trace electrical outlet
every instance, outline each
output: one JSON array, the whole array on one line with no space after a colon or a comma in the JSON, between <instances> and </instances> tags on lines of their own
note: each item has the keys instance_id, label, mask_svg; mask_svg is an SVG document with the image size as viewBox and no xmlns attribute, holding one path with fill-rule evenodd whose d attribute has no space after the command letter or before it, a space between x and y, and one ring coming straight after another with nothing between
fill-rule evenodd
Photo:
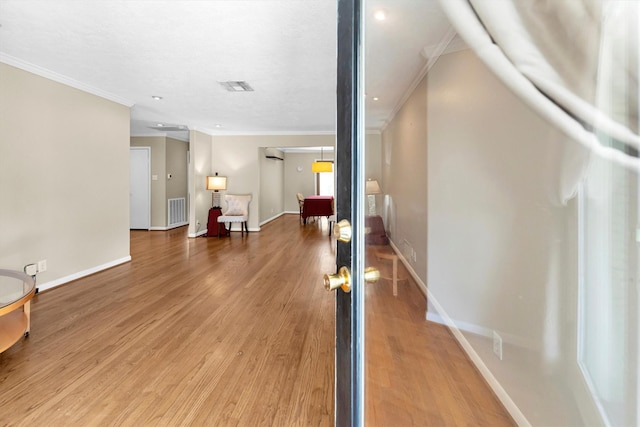
<instances>
[{"instance_id":1,"label":"electrical outlet","mask_svg":"<svg viewBox=\"0 0 640 427\"><path fill-rule=\"evenodd\" d=\"M196 220L196 226L200 226L200 221L198 220Z\"/></svg>"},{"instance_id":2,"label":"electrical outlet","mask_svg":"<svg viewBox=\"0 0 640 427\"><path fill-rule=\"evenodd\" d=\"M498 333L494 331L493 332L493 351L495 355L500 359L498 360L503 360L503 352L502 339Z\"/></svg>"},{"instance_id":3,"label":"electrical outlet","mask_svg":"<svg viewBox=\"0 0 640 427\"><path fill-rule=\"evenodd\" d=\"M45 272L47 269L47 262L46 260L42 260L37 262L37 269L39 273L41 272Z\"/></svg>"},{"instance_id":4,"label":"electrical outlet","mask_svg":"<svg viewBox=\"0 0 640 427\"><path fill-rule=\"evenodd\" d=\"M411 258L414 263L417 262L417 258L416 251L412 249L412 254Z\"/></svg>"}]
</instances>

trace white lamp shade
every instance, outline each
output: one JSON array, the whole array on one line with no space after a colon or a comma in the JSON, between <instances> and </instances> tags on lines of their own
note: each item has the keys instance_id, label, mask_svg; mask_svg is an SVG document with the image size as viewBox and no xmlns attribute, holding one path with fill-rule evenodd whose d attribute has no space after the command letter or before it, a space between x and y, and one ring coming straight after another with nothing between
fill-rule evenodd
<instances>
[{"instance_id":1,"label":"white lamp shade","mask_svg":"<svg viewBox=\"0 0 640 427\"><path fill-rule=\"evenodd\" d=\"M226 190L227 181L227 177L221 176L216 176L207 176L206 185L206 189L209 190Z\"/></svg>"},{"instance_id":2,"label":"white lamp shade","mask_svg":"<svg viewBox=\"0 0 640 427\"><path fill-rule=\"evenodd\" d=\"M377 181L378 180L373 180L369 179L371 180L366 181L366 186L365 188L366 194L381 194L381 189Z\"/></svg>"}]
</instances>

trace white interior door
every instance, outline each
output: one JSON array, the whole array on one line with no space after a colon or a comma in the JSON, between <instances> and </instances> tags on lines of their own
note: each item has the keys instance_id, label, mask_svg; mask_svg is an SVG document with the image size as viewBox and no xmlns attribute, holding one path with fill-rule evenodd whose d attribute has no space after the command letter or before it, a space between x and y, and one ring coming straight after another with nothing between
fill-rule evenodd
<instances>
[{"instance_id":1,"label":"white interior door","mask_svg":"<svg viewBox=\"0 0 640 427\"><path fill-rule=\"evenodd\" d=\"M150 229L150 147L130 147L130 229Z\"/></svg>"}]
</instances>

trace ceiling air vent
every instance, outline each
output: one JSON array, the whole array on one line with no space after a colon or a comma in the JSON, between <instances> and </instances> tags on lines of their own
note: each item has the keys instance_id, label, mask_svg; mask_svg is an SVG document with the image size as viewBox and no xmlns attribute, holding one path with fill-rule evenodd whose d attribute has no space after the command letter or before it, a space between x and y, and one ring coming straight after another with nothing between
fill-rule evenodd
<instances>
[{"instance_id":1,"label":"ceiling air vent","mask_svg":"<svg viewBox=\"0 0 640 427\"><path fill-rule=\"evenodd\" d=\"M247 82L243 81L226 81L224 82L218 82L224 89L230 92L242 92L255 91Z\"/></svg>"},{"instance_id":2,"label":"ceiling air vent","mask_svg":"<svg viewBox=\"0 0 640 427\"><path fill-rule=\"evenodd\" d=\"M163 132L178 131L187 131L189 127L182 125L160 125L160 124L156 126L148 126L148 128Z\"/></svg>"}]
</instances>

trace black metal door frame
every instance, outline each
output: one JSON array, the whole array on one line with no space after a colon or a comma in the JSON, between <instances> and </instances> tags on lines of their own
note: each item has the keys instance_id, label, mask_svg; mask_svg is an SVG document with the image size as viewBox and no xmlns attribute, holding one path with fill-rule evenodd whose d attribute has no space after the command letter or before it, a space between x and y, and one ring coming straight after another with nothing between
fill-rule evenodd
<instances>
[{"instance_id":1,"label":"black metal door frame","mask_svg":"<svg viewBox=\"0 0 640 427\"><path fill-rule=\"evenodd\" d=\"M337 187L336 192L337 220L348 219L352 226L352 241L347 243L337 242L336 267L347 266L351 272L352 288L350 294L338 289L336 296L336 365L335 420L337 426L364 426L364 291L363 287L364 255L364 168L363 119L361 106L362 46L361 23L361 0L338 0L337 75L337 132L336 155Z\"/></svg>"}]
</instances>

